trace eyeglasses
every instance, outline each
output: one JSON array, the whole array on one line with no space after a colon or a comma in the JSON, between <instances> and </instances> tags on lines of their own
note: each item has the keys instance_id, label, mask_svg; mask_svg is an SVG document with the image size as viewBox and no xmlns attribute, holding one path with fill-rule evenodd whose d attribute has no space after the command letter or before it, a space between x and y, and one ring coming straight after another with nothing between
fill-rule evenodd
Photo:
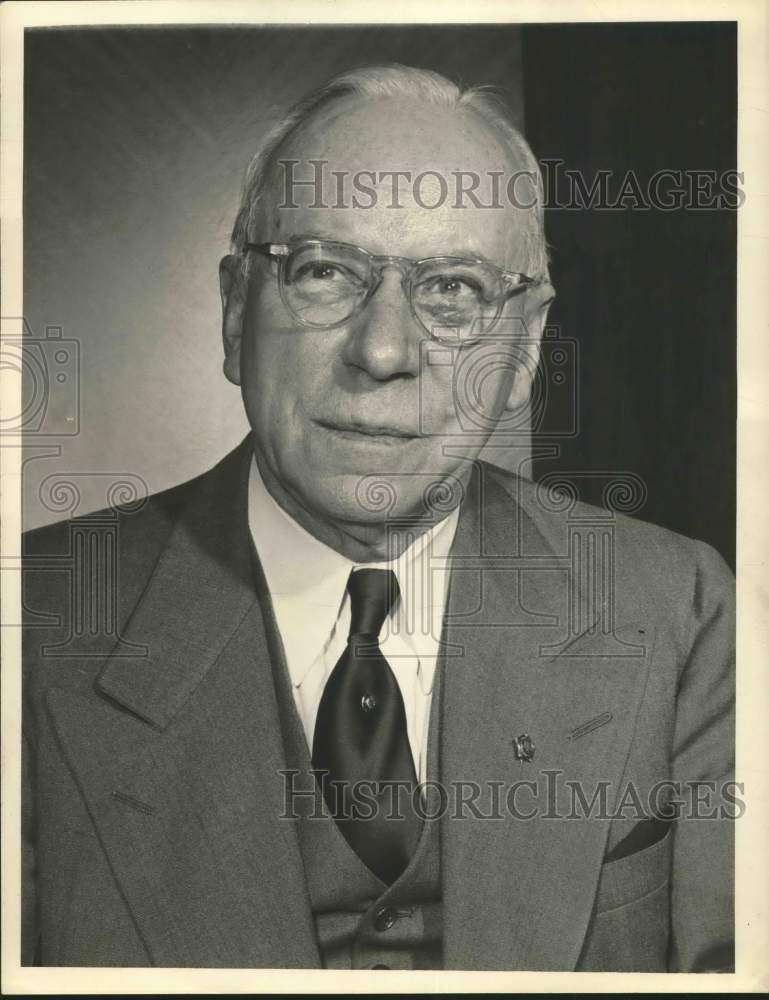
<instances>
[{"instance_id":1,"label":"eyeglasses","mask_svg":"<svg viewBox=\"0 0 769 1000\"><path fill-rule=\"evenodd\" d=\"M416 260L392 255L374 255L359 247L336 241L308 239L289 243L246 243L246 250L256 251L276 262L280 295L288 311L304 326L316 329L332 329L345 323L364 309L380 286L385 267L398 267L402 276L402 286L413 315L431 337L443 344L473 344L490 332L498 320L505 302L536 281L523 273L504 270L482 259L445 256Z\"/></svg>"}]
</instances>

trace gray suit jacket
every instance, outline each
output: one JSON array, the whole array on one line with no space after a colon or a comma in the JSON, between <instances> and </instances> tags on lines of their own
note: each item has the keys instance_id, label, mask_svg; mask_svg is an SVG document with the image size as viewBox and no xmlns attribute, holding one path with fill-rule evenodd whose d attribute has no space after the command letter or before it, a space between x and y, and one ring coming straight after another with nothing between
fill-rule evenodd
<instances>
[{"instance_id":1,"label":"gray suit jacket","mask_svg":"<svg viewBox=\"0 0 769 1000\"><path fill-rule=\"evenodd\" d=\"M733 752L733 622L731 573L710 547L622 516L539 496L534 485L479 464L465 498L452 554L453 568L443 639L439 772L444 789L463 789L440 821L445 967L460 969L728 970L732 961L732 820L682 817L672 824L648 817L649 792L661 781L684 782L720 782L730 776ZM317 967L319 958L294 824L281 818L283 749L268 661L270 605L256 590L250 561L246 497L250 452L247 440L211 472L151 499L137 512L106 511L25 536L24 823L23 963L94 966ZM595 808L588 819L575 788Z\"/></svg>"}]
</instances>

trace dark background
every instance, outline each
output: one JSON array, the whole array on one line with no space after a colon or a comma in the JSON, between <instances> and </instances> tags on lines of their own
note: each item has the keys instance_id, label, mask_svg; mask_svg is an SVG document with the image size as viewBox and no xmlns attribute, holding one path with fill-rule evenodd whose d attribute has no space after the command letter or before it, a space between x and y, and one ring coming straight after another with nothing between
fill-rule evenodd
<instances>
[{"instance_id":1,"label":"dark background","mask_svg":"<svg viewBox=\"0 0 769 1000\"><path fill-rule=\"evenodd\" d=\"M245 431L238 392L221 377L217 263L226 248L245 166L259 138L288 104L332 75L360 65L393 60L436 70L462 83L500 86L539 159L561 159L590 178L600 169L621 177L632 168L642 181L658 169L724 170L736 167L736 27L728 23L624 24L190 28L35 30L26 35L25 104L25 314L37 338L52 324L79 342L79 434L41 439L60 443L61 455L28 461L25 470L25 526L30 527L66 516L41 504L37 488L50 473L79 474L83 513L104 505L104 476L135 473L152 493L201 472L237 442ZM534 478L557 471L596 474L579 478L582 498L600 504L607 475L626 472L643 478L648 495L637 516L711 543L734 565L736 421L736 212L552 210L545 218L557 298L549 320L579 348L577 433L543 437L552 457L537 458L540 435L534 434ZM551 397L544 427L557 430L569 424L564 394ZM65 413L72 402L60 395L48 409Z\"/></svg>"},{"instance_id":2,"label":"dark background","mask_svg":"<svg viewBox=\"0 0 769 1000\"><path fill-rule=\"evenodd\" d=\"M558 294L548 319L579 344L579 434L559 440L559 458L536 461L534 479L552 470L628 471L643 477L649 494L637 516L713 544L734 568L736 501L736 219L735 211L575 211L553 208L545 214L553 280ZM737 114L736 25L727 23L527 26L522 31L526 133L538 159L556 158L590 178L600 169L609 169L620 178L632 168L643 182L659 169L723 171L736 168ZM605 477L580 480L582 498L599 504ZM557 424L560 414L551 412L547 419Z\"/></svg>"}]
</instances>

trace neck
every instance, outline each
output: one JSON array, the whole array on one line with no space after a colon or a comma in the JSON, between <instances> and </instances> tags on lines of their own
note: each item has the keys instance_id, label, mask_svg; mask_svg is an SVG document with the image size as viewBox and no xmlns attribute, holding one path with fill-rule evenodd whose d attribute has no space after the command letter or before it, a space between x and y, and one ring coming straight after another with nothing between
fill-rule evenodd
<instances>
[{"instance_id":1,"label":"neck","mask_svg":"<svg viewBox=\"0 0 769 1000\"><path fill-rule=\"evenodd\" d=\"M389 561L397 558L419 537L435 525L434 517L427 513L410 515L401 528L390 522L369 523L332 521L322 517L307 508L283 486L255 450L257 466L265 487L275 502L306 531L318 540L351 561L358 563L372 563Z\"/></svg>"}]
</instances>

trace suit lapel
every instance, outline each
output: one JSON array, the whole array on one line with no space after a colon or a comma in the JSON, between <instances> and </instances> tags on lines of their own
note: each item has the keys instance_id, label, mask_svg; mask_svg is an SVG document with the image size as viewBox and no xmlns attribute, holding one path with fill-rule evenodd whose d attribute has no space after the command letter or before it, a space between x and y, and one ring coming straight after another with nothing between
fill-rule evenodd
<instances>
[{"instance_id":1,"label":"suit lapel","mask_svg":"<svg viewBox=\"0 0 769 1000\"><path fill-rule=\"evenodd\" d=\"M636 623L608 636L595 626L567 644L558 642L569 610L568 574L524 510L480 467L474 476L452 551L453 568L445 634L441 775L450 798L464 782L466 800L475 786L482 788L474 810L459 811L466 818L446 820L442 839L446 968L467 969L574 969L590 918L609 822L555 818L570 813L569 782L578 782L589 801L599 782L606 782L607 805L611 811L647 678L652 634L648 623ZM531 761L517 759L514 741L526 733L535 747ZM482 569L485 557L507 557L508 568L517 561L535 569ZM547 648L561 648L561 654L553 656Z\"/></svg>"},{"instance_id":2,"label":"suit lapel","mask_svg":"<svg viewBox=\"0 0 769 1000\"><path fill-rule=\"evenodd\" d=\"M263 612L254 590L247 519L247 485L251 446L247 442L205 479L179 521L123 636L147 648L145 658L109 657L95 685L104 697L89 698L54 689L48 698L59 736L139 931L156 965L313 967L319 962L294 825L279 818L283 810L281 769L285 767Z\"/></svg>"}]
</instances>

